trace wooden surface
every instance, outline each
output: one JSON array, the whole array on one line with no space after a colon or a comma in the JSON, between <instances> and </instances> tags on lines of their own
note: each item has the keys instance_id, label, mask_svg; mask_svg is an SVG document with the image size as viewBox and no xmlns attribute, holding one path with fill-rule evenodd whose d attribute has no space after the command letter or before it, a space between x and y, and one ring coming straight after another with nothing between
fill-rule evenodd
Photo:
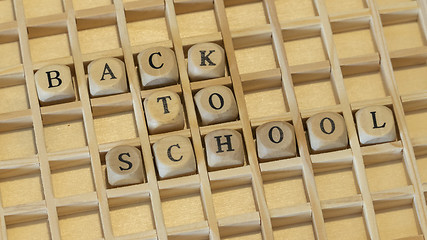
<instances>
[{"instance_id":1,"label":"wooden surface","mask_svg":"<svg viewBox=\"0 0 427 240\"><path fill-rule=\"evenodd\" d=\"M0 0L0 239L326 239L424 239L427 233L427 37L427 1L421 0L143 0ZM174 135L188 137L192 140L197 166L197 174L163 180L158 177L153 160L152 144L164 137ZM182 98L186 123L184 129L149 136L142 101L157 90L174 91ZM136 58L142 50L158 46L174 49L180 78L178 85L146 89L141 86ZM242 134L245 151L245 166L215 171L208 170L204 148L204 135L218 129L234 129ZM105 153L112 148L122 144L134 146L142 150L146 178L143 184L112 188L106 181ZM344 117L350 144L343 150L318 153L311 152L308 144L306 122L309 117L322 112L337 112ZM261 162L257 157L255 135L256 127L271 121L286 121L294 125L297 145L297 157ZM201 88L222 84L232 89L239 111L237 120L203 127L195 109L194 94ZM359 143L354 115L357 110L370 105L385 105L393 110L398 136L395 142L364 146ZM130 92L111 96L91 98L87 83L87 64L100 57L115 57L124 61ZM76 94L76 101L46 106L39 104L34 78L35 71L50 64L63 64L71 67ZM188 49L196 43L213 42L223 47L227 56L225 77L193 82L189 80L186 61Z\"/></svg>"}]
</instances>

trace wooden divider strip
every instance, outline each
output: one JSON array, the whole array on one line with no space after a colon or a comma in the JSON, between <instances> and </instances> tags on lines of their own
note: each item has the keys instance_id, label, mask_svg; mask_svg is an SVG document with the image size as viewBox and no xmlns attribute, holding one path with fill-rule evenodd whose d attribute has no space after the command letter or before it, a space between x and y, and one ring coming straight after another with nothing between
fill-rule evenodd
<instances>
[{"instance_id":1,"label":"wooden divider strip","mask_svg":"<svg viewBox=\"0 0 427 240\"><path fill-rule=\"evenodd\" d=\"M7 231L5 219L4 214L4 212L2 200L2 195L0 190L0 240L7 240Z\"/></svg>"},{"instance_id":2,"label":"wooden divider strip","mask_svg":"<svg viewBox=\"0 0 427 240\"><path fill-rule=\"evenodd\" d=\"M227 58L235 96L239 111L240 120L242 124L242 130L248 156L248 159L252 174L252 183L254 190L255 199L259 210L261 221L261 229L264 239L273 239L272 225L270 215L266 201L263 186L263 182L257 156L256 147L254 142L249 118L245 101L242 83L237 66L237 62L234 50L233 42L225 10L224 0L215 0L214 5L219 25L223 38L224 47L227 54Z\"/></svg>"},{"instance_id":3,"label":"wooden divider strip","mask_svg":"<svg viewBox=\"0 0 427 240\"><path fill-rule=\"evenodd\" d=\"M178 64L180 79L187 115L190 130L196 158L199 177L200 179L202 200L204 204L206 215L210 230L210 239L220 239L218 224L214 208L211 189L208 174L203 146L194 103L189 79L184 55L182 42L179 31L173 0L166 0L165 3L166 11L166 15Z\"/></svg>"},{"instance_id":4,"label":"wooden divider strip","mask_svg":"<svg viewBox=\"0 0 427 240\"><path fill-rule=\"evenodd\" d=\"M141 89L140 88L139 79L135 67L135 65L127 29L126 20L123 3L121 0L114 0L115 7L116 11L117 23L126 68L130 90L131 91L132 99L140 142L143 154L144 163L149 187L151 195L151 202L157 233L158 239L167 239L167 231L165 225L157 179L156 172L152 156L151 146L143 108L142 107Z\"/></svg>"},{"instance_id":5,"label":"wooden divider strip","mask_svg":"<svg viewBox=\"0 0 427 240\"><path fill-rule=\"evenodd\" d=\"M426 200L423 191L423 186L419 174L416 170L416 159L415 155L407 127L403 105L399 96L397 85L392 66L388 49L387 47L380 16L378 9L374 0L366 0L371 9L372 19L372 26L374 31L376 43L381 59L381 64L382 72L385 76L386 84L393 101L393 109L396 116L396 120L400 134L401 139L403 146L403 150L404 160L408 175L415 190L414 203L417 213L419 224L424 236L427 236L427 221ZM421 10L419 14L422 14Z\"/></svg>"},{"instance_id":6,"label":"wooden divider strip","mask_svg":"<svg viewBox=\"0 0 427 240\"><path fill-rule=\"evenodd\" d=\"M60 233L58 216L51 181L50 170L45 142L43 127L38 97L36 91L33 70L33 65L30 51L28 33L26 23L26 19L23 6L23 0L14 0L13 3L18 26L19 42L21 53L22 62L24 69L25 78L29 102L31 110L33 122L34 132L40 167L41 178L48 216L50 235L52 239L60 239Z\"/></svg>"},{"instance_id":7,"label":"wooden divider strip","mask_svg":"<svg viewBox=\"0 0 427 240\"><path fill-rule=\"evenodd\" d=\"M104 238L109 239L113 238L112 228L106 191L106 188L102 174L101 162L99 153L99 149L96 137L94 126L93 117L91 109L91 104L87 84L81 51L78 36L77 25L72 0L64 0L64 8L67 15L67 23L69 38L71 53L73 58L75 71L75 76L77 80L78 90L82 105L83 119L85 130L91 162L92 173L97 197L99 204L99 209Z\"/></svg>"},{"instance_id":8,"label":"wooden divider strip","mask_svg":"<svg viewBox=\"0 0 427 240\"><path fill-rule=\"evenodd\" d=\"M323 40L324 40L331 65L331 78L334 83L340 102L342 106L343 114L346 124L351 148L354 156L353 165L362 197L363 205L363 211L369 234L372 239L379 239L379 233L375 215L372 197L369 188L365 166L361 152L358 136L354 122L351 108L344 84L342 71L341 70L336 47L333 38L333 34L328 14L324 0L316 0L316 4L321 21L323 32Z\"/></svg>"},{"instance_id":9,"label":"wooden divider strip","mask_svg":"<svg viewBox=\"0 0 427 240\"><path fill-rule=\"evenodd\" d=\"M327 239L325 225L319 197L316 187L309 149L297 101L294 89L290 67L287 60L284 45L284 40L282 34L280 25L275 6L274 1L270 0L265 1L269 17L269 20L272 26L272 34L274 45L282 74L282 87L286 97L290 110L298 144L299 151L302 158L304 180L312 210L312 216L316 237L319 239Z\"/></svg>"}]
</instances>

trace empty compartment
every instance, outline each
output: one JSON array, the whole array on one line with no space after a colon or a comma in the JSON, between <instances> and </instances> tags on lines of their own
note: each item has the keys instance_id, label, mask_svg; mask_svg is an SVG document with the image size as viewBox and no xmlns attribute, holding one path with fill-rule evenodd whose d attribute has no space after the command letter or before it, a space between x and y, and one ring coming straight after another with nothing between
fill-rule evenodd
<instances>
[{"instance_id":1,"label":"empty compartment","mask_svg":"<svg viewBox=\"0 0 427 240\"><path fill-rule=\"evenodd\" d=\"M130 9L125 11L127 24L127 28L130 42L131 46L135 46L140 45L158 42L169 40L169 33L167 24L165 16L164 7L162 6L161 8L157 8L154 10L150 8L148 9Z\"/></svg>"},{"instance_id":2,"label":"empty compartment","mask_svg":"<svg viewBox=\"0 0 427 240\"><path fill-rule=\"evenodd\" d=\"M67 212L67 214L61 214L61 209L58 209L59 215L59 224L61 239L68 240L100 239L103 238L103 234L102 229L100 215L98 209L81 212Z\"/></svg>"},{"instance_id":3,"label":"empty compartment","mask_svg":"<svg viewBox=\"0 0 427 240\"><path fill-rule=\"evenodd\" d=\"M2 96L2 100L0 103L0 114L3 113L18 111L22 110L29 109L29 103L27 93L26 85L22 84L18 84L20 85L16 85L4 87L0 88L0 96Z\"/></svg>"},{"instance_id":4,"label":"empty compartment","mask_svg":"<svg viewBox=\"0 0 427 240\"><path fill-rule=\"evenodd\" d=\"M407 3L416 2L416 0L376 0L377 4L381 7L385 7L390 5L394 5Z\"/></svg>"},{"instance_id":5,"label":"empty compartment","mask_svg":"<svg viewBox=\"0 0 427 240\"><path fill-rule=\"evenodd\" d=\"M394 207L375 211L379 234L381 239L396 239L408 237L408 238L417 236L421 234L421 229L420 231L416 215L416 211L412 205L404 205L402 206Z\"/></svg>"},{"instance_id":6,"label":"empty compartment","mask_svg":"<svg viewBox=\"0 0 427 240\"><path fill-rule=\"evenodd\" d=\"M394 159L393 158L389 159L384 156L382 158L380 153L376 158L369 156L370 157L365 156L366 173L369 187L369 189L372 193L377 192L400 188L407 186L411 183L410 182L406 172L406 168L402 158Z\"/></svg>"},{"instance_id":7,"label":"empty compartment","mask_svg":"<svg viewBox=\"0 0 427 240\"><path fill-rule=\"evenodd\" d=\"M31 128L27 128L12 130L10 131L0 132L0 145L2 146L0 149L0 161L3 160L34 157L37 152L34 132L32 126Z\"/></svg>"},{"instance_id":8,"label":"empty compartment","mask_svg":"<svg viewBox=\"0 0 427 240\"><path fill-rule=\"evenodd\" d=\"M334 14L342 12L348 12L362 9L367 8L367 5L366 0L348 0L344 1L336 0L325 0L326 7L329 14Z\"/></svg>"},{"instance_id":9,"label":"empty compartment","mask_svg":"<svg viewBox=\"0 0 427 240\"><path fill-rule=\"evenodd\" d=\"M48 152L55 152L73 149L86 147L87 145L86 135L79 102L76 103L71 103L42 108L42 114L46 147ZM53 111L62 107L65 110Z\"/></svg>"},{"instance_id":10,"label":"empty compartment","mask_svg":"<svg viewBox=\"0 0 427 240\"><path fill-rule=\"evenodd\" d=\"M422 183L427 183L427 155L417 155L416 157L417 159L416 164L417 162L418 171Z\"/></svg>"},{"instance_id":11,"label":"empty compartment","mask_svg":"<svg viewBox=\"0 0 427 240\"><path fill-rule=\"evenodd\" d=\"M420 24L418 20L412 21L408 21L395 23L394 22L390 22L394 24L387 25L387 20L383 15L383 24L384 24L383 28L385 39L386 39L387 47L390 52L400 50L412 48L421 47L426 45L426 41L424 33ZM418 16L412 16L416 18ZM396 15L396 19L398 18Z\"/></svg>"},{"instance_id":12,"label":"empty compartment","mask_svg":"<svg viewBox=\"0 0 427 240\"><path fill-rule=\"evenodd\" d=\"M32 61L36 63L48 60L71 56L71 49L68 38L69 37L67 33L62 33L58 34L38 37L29 39L29 43Z\"/></svg>"},{"instance_id":13,"label":"empty compartment","mask_svg":"<svg viewBox=\"0 0 427 240\"><path fill-rule=\"evenodd\" d=\"M242 233L240 234L223 237L221 237L221 239L228 240L237 240L241 239L250 240L259 240L263 239L262 236L263 235L259 232L251 232L249 233Z\"/></svg>"},{"instance_id":14,"label":"empty compartment","mask_svg":"<svg viewBox=\"0 0 427 240\"><path fill-rule=\"evenodd\" d=\"M325 226L328 239L335 240L345 239L352 240L365 240L371 239L368 231L366 227L365 221L362 213L353 214L325 219Z\"/></svg>"},{"instance_id":15,"label":"empty compartment","mask_svg":"<svg viewBox=\"0 0 427 240\"><path fill-rule=\"evenodd\" d=\"M257 89L245 91L245 95L244 93L248 114L250 119L261 118L272 116L279 116L289 111L285 98L285 95L281 87L272 87L274 88L261 89ZM262 85L262 79L258 82Z\"/></svg>"},{"instance_id":16,"label":"empty compartment","mask_svg":"<svg viewBox=\"0 0 427 240\"><path fill-rule=\"evenodd\" d=\"M74 9L75 10L87 9L92 8L104 6L113 4L112 0L98 0L94 1L92 0L88 1L82 0L72 0Z\"/></svg>"},{"instance_id":17,"label":"empty compartment","mask_svg":"<svg viewBox=\"0 0 427 240\"><path fill-rule=\"evenodd\" d=\"M6 171L2 170L0 179L0 183L1 201L3 208L32 203L38 202L44 200L43 190L40 173L39 169L33 165L31 166L26 166L22 168L15 168L15 169Z\"/></svg>"},{"instance_id":18,"label":"empty compartment","mask_svg":"<svg viewBox=\"0 0 427 240\"><path fill-rule=\"evenodd\" d=\"M375 41L371 32L370 28L366 29L357 29L357 30L334 33L333 38L335 43L339 58L343 58L358 57L366 55L375 54L377 51L375 44Z\"/></svg>"},{"instance_id":19,"label":"empty compartment","mask_svg":"<svg viewBox=\"0 0 427 240\"><path fill-rule=\"evenodd\" d=\"M427 108L417 109L419 110L410 111L406 111L405 113L405 117L407 128L409 132L411 139L424 138L427 136L427 127L425 123L427 119Z\"/></svg>"},{"instance_id":20,"label":"empty compartment","mask_svg":"<svg viewBox=\"0 0 427 240\"><path fill-rule=\"evenodd\" d=\"M2 56L0 59L0 69L10 67L21 64L22 62L21 57L21 53L18 39L16 39L16 40L8 42L0 42L0 55ZM15 37L18 38L18 36Z\"/></svg>"},{"instance_id":21,"label":"empty compartment","mask_svg":"<svg viewBox=\"0 0 427 240\"><path fill-rule=\"evenodd\" d=\"M212 2L202 2L198 3L186 4L175 3L176 17L179 30L181 38L191 37L209 34L213 33L217 33L219 30L217 25L214 7Z\"/></svg>"},{"instance_id":22,"label":"empty compartment","mask_svg":"<svg viewBox=\"0 0 427 240\"><path fill-rule=\"evenodd\" d=\"M5 1L0 1L0 23L13 21L15 18L14 12L14 8L13 1L11 0L3 0Z\"/></svg>"},{"instance_id":23,"label":"empty compartment","mask_svg":"<svg viewBox=\"0 0 427 240\"><path fill-rule=\"evenodd\" d=\"M378 99L383 98L389 95L388 91L386 90L385 79L380 72L370 72L366 73L362 73L353 75L344 76L344 84L346 89L347 95L351 103L361 101Z\"/></svg>"},{"instance_id":24,"label":"empty compartment","mask_svg":"<svg viewBox=\"0 0 427 240\"><path fill-rule=\"evenodd\" d=\"M132 112L120 112L107 115L100 116L94 117L94 125L98 143L99 144L124 140L131 139L138 137L137 130L134 113Z\"/></svg>"},{"instance_id":25,"label":"empty compartment","mask_svg":"<svg viewBox=\"0 0 427 240\"><path fill-rule=\"evenodd\" d=\"M239 30L247 28L256 27L266 25L268 21L265 9L264 10L264 5L262 1L255 0L245 1L237 1L229 0L225 1L226 13L229 26L230 30L233 31Z\"/></svg>"},{"instance_id":26,"label":"empty compartment","mask_svg":"<svg viewBox=\"0 0 427 240\"><path fill-rule=\"evenodd\" d=\"M275 0L276 11L279 19L279 21L283 22L284 21L289 21L296 20L302 18L307 18L311 17L318 16L317 10L315 4L313 0Z\"/></svg>"},{"instance_id":27,"label":"empty compartment","mask_svg":"<svg viewBox=\"0 0 427 240\"><path fill-rule=\"evenodd\" d=\"M427 63L424 62L423 64L394 68L394 74L397 84L399 93L402 95L407 94L421 93L427 90L427 81L425 81L425 77L427 74Z\"/></svg>"},{"instance_id":28,"label":"empty compartment","mask_svg":"<svg viewBox=\"0 0 427 240\"><path fill-rule=\"evenodd\" d=\"M110 210L110 216L112 224L113 232L115 236L120 236L132 234L149 231L155 228L152 209L150 199L145 197L141 198L132 196L132 198L126 199L128 198L111 199L109 200Z\"/></svg>"},{"instance_id":29,"label":"empty compartment","mask_svg":"<svg viewBox=\"0 0 427 240\"><path fill-rule=\"evenodd\" d=\"M306 110L315 108L333 106L339 103L335 87L330 78L326 79L295 82L294 85L295 94L297 99L298 105L300 110Z\"/></svg>"},{"instance_id":30,"label":"empty compartment","mask_svg":"<svg viewBox=\"0 0 427 240\"><path fill-rule=\"evenodd\" d=\"M250 183L240 184L242 185L223 187L225 188L216 188L212 190L212 196L217 219L233 216L242 214L256 212L257 210L255 204L254 198L254 194Z\"/></svg>"},{"instance_id":31,"label":"empty compartment","mask_svg":"<svg viewBox=\"0 0 427 240\"><path fill-rule=\"evenodd\" d=\"M356 177L351 167L336 170L321 172L315 172L315 180L320 200L325 200L341 198L350 197L359 194Z\"/></svg>"},{"instance_id":32,"label":"empty compartment","mask_svg":"<svg viewBox=\"0 0 427 240\"><path fill-rule=\"evenodd\" d=\"M23 0L23 5L25 12L25 14L26 18L30 18L50 15L62 13L64 11L63 6L63 1L59 0Z\"/></svg>"},{"instance_id":33,"label":"empty compartment","mask_svg":"<svg viewBox=\"0 0 427 240\"><path fill-rule=\"evenodd\" d=\"M205 217L202 200L199 188L188 188L184 187L180 187L179 193L175 190L160 190L162 205L163 214L166 227L168 228L191 224L206 221ZM165 180L172 182L175 180Z\"/></svg>"},{"instance_id":34,"label":"empty compartment","mask_svg":"<svg viewBox=\"0 0 427 240\"><path fill-rule=\"evenodd\" d=\"M262 36L254 36L236 39L234 39L235 53L238 68L240 74L244 74L264 71L278 68L278 64L276 60L275 51L272 44L271 39L271 34L267 34Z\"/></svg>"},{"instance_id":35,"label":"empty compartment","mask_svg":"<svg viewBox=\"0 0 427 240\"><path fill-rule=\"evenodd\" d=\"M50 239L50 233L49 224L47 219L41 219L39 220L34 220L26 222L14 223L6 226L7 230L7 237L9 240L13 240L30 239L37 240Z\"/></svg>"},{"instance_id":36,"label":"empty compartment","mask_svg":"<svg viewBox=\"0 0 427 240\"><path fill-rule=\"evenodd\" d=\"M285 38L284 44L288 62L290 66L319 63L320 62L328 61L328 55L325 48L321 34L321 29L319 25L314 26L310 26L306 29L287 30L283 31L283 35Z\"/></svg>"},{"instance_id":37,"label":"empty compartment","mask_svg":"<svg viewBox=\"0 0 427 240\"><path fill-rule=\"evenodd\" d=\"M87 193L95 191L94 181L93 181L91 165L89 159L79 161L68 161L67 160L65 164L64 161L50 162L51 170L51 175L53 191L55 198L61 198L76 195Z\"/></svg>"},{"instance_id":38,"label":"empty compartment","mask_svg":"<svg viewBox=\"0 0 427 240\"><path fill-rule=\"evenodd\" d=\"M314 230L312 222L306 222L302 223L299 223L282 226L273 228L273 232L275 240L276 239L299 240L314 240L316 239Z\"/></svg>"}]
</instances>

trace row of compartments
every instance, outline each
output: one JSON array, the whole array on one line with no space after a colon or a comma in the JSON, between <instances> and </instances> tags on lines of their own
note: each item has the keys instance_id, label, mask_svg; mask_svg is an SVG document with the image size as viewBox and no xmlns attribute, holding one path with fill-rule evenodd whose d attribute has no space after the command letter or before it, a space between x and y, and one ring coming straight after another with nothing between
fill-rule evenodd
<instances>
[{"instance_id":1,"label":"row of compartments","mask_svg":"<svg viewBox=\"0 0 427 240\"><path fill-rule=\"evenodd\" d=\"M402 156L402 144L398 142L384 144L379 147L370 146L362 148L369 185L372 195L380 236L385 238L418 236L422 234L418 224L417 213L412 203L414 191L405 172ZM351 150L344 150L336 154L327 153L312 156L316 185L325 219L328 237L339 239L344 232L355 234L355 239L369 239L369 235L363 215L363 205L358 183L358 176L353 172ZM269 211L272 218L275 236L288 236L314 236L311 211L302 170L302 159L298 157L291 159L260 164L264 191ZM97 236L102 237L95 191L91 177L90 162L86 161L65 161L51 162L53 189L57 199L60 228L64 227L64 236L76 237L80 234L89 234L83 229L95 227L91 232ZM258 205L254 194L249 166L209 173L213 204L220 229L220 233L230 237L236 234L259 236L259 222ZM161 204L168 233L173 236L174 231L185 228L190 234L198 233L198 237L208 235L206 211L200 194L198 174L159 182ZM149 236L156 227L146 183L127 187L107 188L114 235L122 235L139 233ZM32 164L31 168L8 170L0 182L4 210L8 227L22 230L34 224L38 227L47 227L46 220L24 223L35 219L21 212L19 217L14 215L14 206L25 204L31 209L37 207L39 202L44 200L37 164ZM23 234L27 234L20 230L9 234ZM83 230L74 232L72 225ZM89 220L93 223L86 226Z\"/></svg>"}]
</instances>

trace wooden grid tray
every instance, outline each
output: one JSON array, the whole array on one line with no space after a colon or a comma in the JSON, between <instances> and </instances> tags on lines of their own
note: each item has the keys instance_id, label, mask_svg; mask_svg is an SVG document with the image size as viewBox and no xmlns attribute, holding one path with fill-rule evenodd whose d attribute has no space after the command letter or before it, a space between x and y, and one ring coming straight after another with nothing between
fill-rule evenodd
<instances>
[{"instance_id":1,"label":"wooden grid tray","mask_svg":"<svg viewBox=\"0 0 427 240\"><path fill-rule=\"evenodd\" d=\"M427 1L420 0L138 0L0 0L0 239L274 239L424 239L427 233L426 195L427 191ZM141 89L135 56L141 51L152 46L165 46L175 50L180 72L180 84L162 88L178 92L185 106L187 124L185 130L157 135L148 135L141 101L155 89ZM197 175L159 181L152 159L151 144L167 135L184 135L192 139L197 160ZM202 140L204 135L214 129L234 128L243 134L247 158L246 166L218 171L207 171ZM345 118L350 144L348 149L314 155L308 148L305 120L313 114L326 111L340 112ZM239 121L201 127L192 101L195 91L207 85L227 85L233 89L239 108ZM287 120L295 126L299 155L294 158L261 163L257 157L254 131L257 126L273 120ZM147 183L117 188L108 187L105 176L105 152L122 143L142 148ZM396 142L367 146L359 145L353 112L368 105L384 105L393 109L399 134ZM76 85L77 101L51 106L40 106L35 89L34 71L49 64L65 64L71 67ZM89 97L87 83L87 64L94 59L107 56L121 58L126 64L130 93L97 98ZM186 54L189 47L201 42L216 42L224 47L228 63L227 77L199 82L189 82L186 67Z\"/></svg>"}]
</instances>

